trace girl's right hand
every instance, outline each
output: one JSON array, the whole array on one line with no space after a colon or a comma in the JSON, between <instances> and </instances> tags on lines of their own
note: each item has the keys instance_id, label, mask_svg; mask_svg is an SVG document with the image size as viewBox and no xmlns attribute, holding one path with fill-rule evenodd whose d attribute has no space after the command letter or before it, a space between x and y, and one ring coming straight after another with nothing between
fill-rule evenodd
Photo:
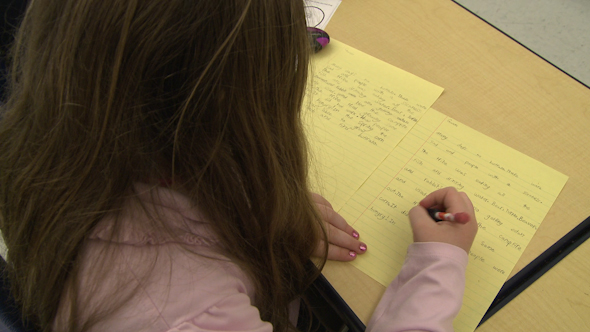
<instances>
[{"instance_id":1,"label":"girl's right hand","mask_svg":"<svg viewBox=\"0 0 590 332\"><path fill-rule=\"evenodd\" d=\"M415 207L410 210L409 215L411 225L414 237L414 242L439 242L451 244L459 247L463 249L468 253L474 240L478 227L473 206L470 200L464 192L459 192L453 187L448 187L433 192L427 196ZM451 213L465 212L469 214L470 220L465 223L446 221L442 221L436 222L430 217L427 210L432 208Z\"/></svg>"}]
</instances>

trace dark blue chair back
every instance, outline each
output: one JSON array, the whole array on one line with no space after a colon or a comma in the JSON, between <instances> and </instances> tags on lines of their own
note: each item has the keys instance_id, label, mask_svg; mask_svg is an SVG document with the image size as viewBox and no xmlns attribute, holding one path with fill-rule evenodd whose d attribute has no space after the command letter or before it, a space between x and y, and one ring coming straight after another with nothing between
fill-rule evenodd
<instances>
[{"instance_id":1,"label":"dark blue chair back","mask_svg":"<svg viewBox=\"0 0 590 332\"><path fill-rule=\"evenodd\" d=\"M26 8L27 0L0 0L0 104L4 101L4 93L6 78L6 65L5 61L8 48L13 39L15 28L23 14ZM5 272L7 264L0 256L0 332L29 332L35 330L27 329L21 318L21 313L9 291L10 286L6 277Z\"/></svg>"},{"instance_id":2,"label":"dark blue chair back","mask_svg":"<svg viewBox=\"0 0 590 332\"><path fill-rule=\"evenodd\" d=\"M10 45L13 41L13 36L16 30L16 27L20 21L25 11L28 0L0 0L0 102L4 102L5 97L6 75L6 59L8 50Z\"/></svg>"},{"instance_id":3,"label":"dark blue chair back","mask_svg":"<svg viewBox=\"0 0 590 332\"><path fill-rule=\"evenodd\" d=\"M10 285L6 277L6 273L7 263L0 257L0 332L36 332L37 330L33 329L31 324L29 324L23 321L20 309L16 304L14 299L10 293Z\"/></svg>"}]
</instances>

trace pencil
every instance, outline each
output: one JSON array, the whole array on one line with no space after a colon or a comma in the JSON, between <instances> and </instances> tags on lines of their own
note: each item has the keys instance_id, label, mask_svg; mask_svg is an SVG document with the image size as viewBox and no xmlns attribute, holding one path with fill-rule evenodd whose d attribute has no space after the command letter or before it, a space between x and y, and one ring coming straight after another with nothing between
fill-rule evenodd
<instances>
[{"instance_id":1,"label":"pencil","mask_svg":"<svg viewBox=\"0 0 590 332\"><path fill-rule=\"evenodd\" d=\"M470 219L470 215L464 212L452 213L443 212L435 209L428 209L428 212L432 219L433 219L438 222L439 221L455 221L461 223L467 223Z\"/></svg>"}]
</instances>

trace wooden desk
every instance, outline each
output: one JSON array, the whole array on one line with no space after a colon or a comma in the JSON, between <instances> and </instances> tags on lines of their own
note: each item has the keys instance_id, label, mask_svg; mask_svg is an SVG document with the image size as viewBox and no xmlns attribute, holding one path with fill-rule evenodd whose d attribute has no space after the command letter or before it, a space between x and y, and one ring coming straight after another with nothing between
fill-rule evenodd
<instances>
[{"instance_id":1,"label":"wooden desk","mask_svg":"<svg viewBox=\"0 0 590 332\"><path fill-rule=\"evenodd\" d=\"M590 214L590 90L450 0L344 0L326 29L331 37L443 87L445 91L433 107L438 110L505 144L530 156L569 176L568 182L512 273L516 273ZM590 284L587 280L590 270L590 243L585 243L576 250L480 327L478 331L590 331ZM366 323L385 288L349 264L329 262L323 273L361 319Z\"/></svg>"}]
</instances>

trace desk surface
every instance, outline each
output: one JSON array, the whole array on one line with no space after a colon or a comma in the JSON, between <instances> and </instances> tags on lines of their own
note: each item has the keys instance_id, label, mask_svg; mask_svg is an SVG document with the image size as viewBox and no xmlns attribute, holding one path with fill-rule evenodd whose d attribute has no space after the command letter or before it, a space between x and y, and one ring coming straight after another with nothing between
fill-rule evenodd
<instances>
[{"instance_id":1,"label":"desk surface","mask_svg":"<svg viewBox=\"0 0 590 332\"><path fill-rule=\"evenodd\" d=\"M358 0L344 0L326 28L331 37L445 88L442 95L433 106L437 110L569 176L568 182L514 269L513 275L590 215L590 90L450 0L376 0L369 2ZM590 242L582 245L482 325L477 331L529 330L542 331L575 331L590 330L590 284L586 281L590 272ZM323 273L353 310L366 324L384 289L382 286L349 264L329 262Z\"/></svg>"}]
</instances>

